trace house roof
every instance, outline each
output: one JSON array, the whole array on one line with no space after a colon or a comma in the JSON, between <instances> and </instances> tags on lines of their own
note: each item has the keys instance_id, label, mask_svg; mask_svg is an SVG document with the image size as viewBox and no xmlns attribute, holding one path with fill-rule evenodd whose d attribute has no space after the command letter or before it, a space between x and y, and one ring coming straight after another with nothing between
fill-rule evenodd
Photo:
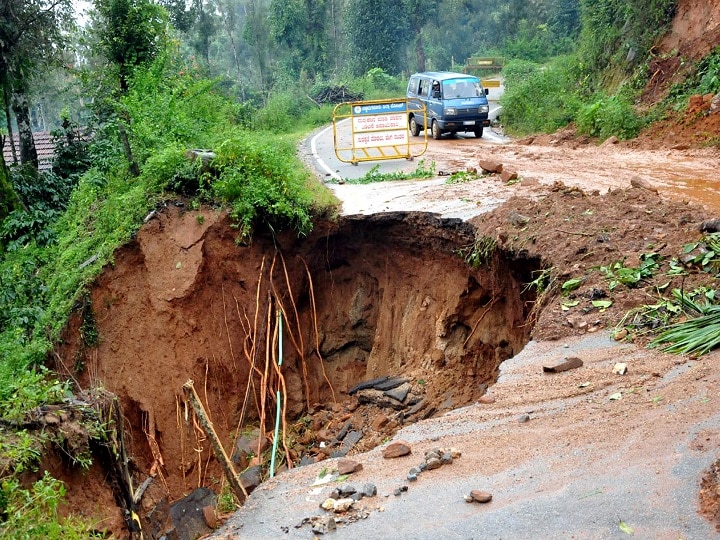
<instances>
[{"instance_id":1,"label":"house roof","mask_svg":"<svg viewBox=\"0 0 720 540\"><path fill-rule=\"evenodd\" d=\"M52 137L50 133L46 131L33 133L39 164L39 170L43 171L51 169L54 155L55 147L52 141ZM10 137L6 135L3 150L3 156L7 165L11 165L14 163L13 158L12 149L10 145ZM20 152L19 147L18 136L15 132L13 139L14 146L19 160L19 156Z\"/></svg>"}]
</instances>

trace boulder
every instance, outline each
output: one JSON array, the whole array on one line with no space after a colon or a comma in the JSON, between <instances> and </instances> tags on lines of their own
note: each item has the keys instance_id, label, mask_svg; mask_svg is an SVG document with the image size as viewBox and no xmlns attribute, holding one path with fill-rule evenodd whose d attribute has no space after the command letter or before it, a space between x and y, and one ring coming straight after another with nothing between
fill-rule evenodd
<instances>
[{"instance_id":1,"label":"boulder","mask_svg":"<svg viewBox=\"0 0 720 540\"><path fill-rule=\"evenodd\" d=\"M503 169L502 163L497 162L493 160L484 159L479 160L479 165L483 172L490 174L493 173L500 173Z\"/></svg>"},{"instance_id":2,"label":"boulder","mask_svg":"<svg viewBox=\"0 0 720 540\"><path fill-rule=\"evenodd\" d=\"M388 459L400 457L405 456L413 452L409 443L401 440L402 441L397 441L390 444L382 450L382 454L384 458Z\"/></svg>"}]
</instances>

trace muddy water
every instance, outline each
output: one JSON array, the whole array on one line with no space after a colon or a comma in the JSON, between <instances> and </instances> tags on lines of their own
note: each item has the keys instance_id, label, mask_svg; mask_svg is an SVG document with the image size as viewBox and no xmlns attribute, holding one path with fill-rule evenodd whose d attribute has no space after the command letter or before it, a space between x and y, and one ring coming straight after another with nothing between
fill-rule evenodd
<instances>
[{"instance_id":1,"label":"muddy water","mask_svg":"<svg viewBox=\"0 0 720 540\"><path fill-rule=\"evenodd\" d=\"M720 212L720 174L717 179L695 178L675 178L672 186L663 188L661 192L669 194L672 198L693 201L701 203L709 208Z\"/></svg>"}]
</instances>

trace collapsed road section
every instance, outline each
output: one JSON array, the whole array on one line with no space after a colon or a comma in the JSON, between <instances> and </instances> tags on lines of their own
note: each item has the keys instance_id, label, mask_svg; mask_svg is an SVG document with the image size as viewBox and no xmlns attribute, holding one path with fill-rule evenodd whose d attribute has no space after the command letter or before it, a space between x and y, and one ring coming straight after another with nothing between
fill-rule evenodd
<instances>
[{"instance_id":1,"label":"collapsed road section","mask_svg":"<svg viewBox=\"0 0 720 540\"><path fill-rule=\"evenodd\" d=\"M320 224L308 238L256 236L240 244L226 214L213 211L186 211L181 204L170 204L140 230L135 240L117 252L114 263L94 282L87 302L79 308L56 355L57 369L74 377L83 388L102 388L118 397L125 420L127 461L132 484L145 487L135 503L146 534L154 538L182 527L175 521L172 503L202 487L203 504L215 504L217 493L228 493L223 473L205 433L183 393L183 385L191 379L207 415L237 471L252 471L242 477L248 490L275 471L377 446L401 426L475 401L495 382L500 364L520 351L530 338L529 317L535 294L527 285L541 262L526 257L515 260L488 244L477 243L473 225L424 213L391 213L369 216L351 216ZM91 347L81 339L90 320L100 339ZM120 509L113 509L115 523L122 523Z\"/></svg>"}]
</instances>

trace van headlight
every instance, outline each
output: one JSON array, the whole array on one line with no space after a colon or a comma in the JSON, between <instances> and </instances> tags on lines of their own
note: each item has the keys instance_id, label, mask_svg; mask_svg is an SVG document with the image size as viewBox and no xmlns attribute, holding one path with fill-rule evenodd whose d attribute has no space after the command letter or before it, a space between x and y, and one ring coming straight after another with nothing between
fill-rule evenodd
<instances>
[{"instance_id":1,"label":"van headlight","mask_svg":"<svg viewBox=\"0 0 720 540\"><path fill-rule=\"evenodd\" d=\"M485 105L483 105L479 107L479 111L477 111L481 114L484 114L489 112L489 106Z\"/></svg>"},{"instance_id":2,"label":"van headlight","mask_svg":"<svg viewBox=\"0 0 720 540\"><path fill-rule=\"evenodd\" d=\"M457 111L455 107L444 108L444 114L448 116L457 115Z\"/></svg>"}]
</instances>

